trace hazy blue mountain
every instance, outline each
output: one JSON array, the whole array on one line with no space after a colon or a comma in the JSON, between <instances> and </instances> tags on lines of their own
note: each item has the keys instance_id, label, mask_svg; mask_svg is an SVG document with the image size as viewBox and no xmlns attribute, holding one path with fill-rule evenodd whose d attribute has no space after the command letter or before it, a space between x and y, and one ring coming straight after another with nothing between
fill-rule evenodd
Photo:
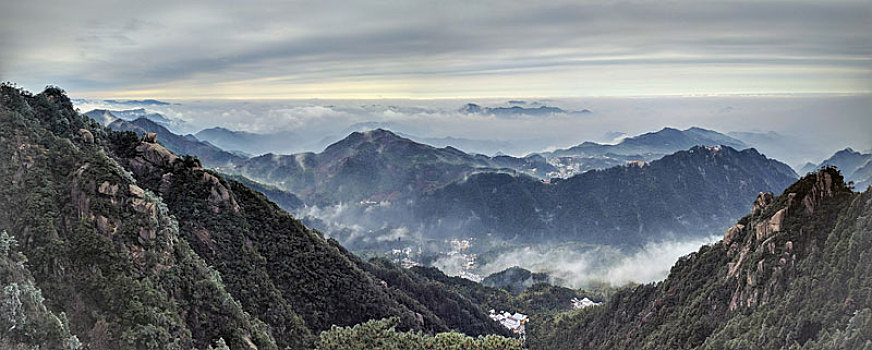
<instances>
[{"instance_id":1,"label":"hazy blue mountain","mask_svg":"<svg viewBox=\"0 0 872 350\"><path fill-rule=\"evenodd\" d=\"M863 190L872 184L872 154L868 153L863 153L856 151L851 148L846 148L837 152L817 165L810 163L803 167L803 172L805 173L825 167L834 166L838 168L848 181L854 182L858 190Z\"/></svg>"},{"instance_id":2,"label":"hazy blue mountain","mask_svg":"<svg viewBox=\"0 0 872 350\"><path fill-rule=\"evenodd\" d=\"M591 111L584 109L580 111L569 111L556 107L541 105L537 107L524 107L517 105L506 107L483 107L477 104L469 103L460 108L460 112L470 114L483 114L507 117L524 116L522 115L533 116L544 116L560 114L589 114Z\"/></svg>"},{"instance_id":3,"label":"hazy blue mountain","mask_svg":"<svg viewBox=\"0 0 872 350\"><path fill-rule=\"evenodd\" d=\"M423 143L437 147L447 147L449 146L460 149L467 153L491 155L496 155L502 152L515 152L518 150L516 145L512 142L508 141L471 139L448 136L444 137L423 137L397 132L398 135Z\"/></svg>"},{"instance_id":4,"label":"hazy blue mountain","mask_svg":"<svg viewBox=\"0 0 872 350\"><path fill-rule=\"evenodd\" d=\"M816 171L817 167L818 166L814 163L810 162L807 162L801 166L798 171L798 174L803 175Z\"/></svg>"},{"instance_id":5,"label":"hazy blue mountain","mask_svg":"<svg viewBox=\"0 0 872 350\"><path fill-rule=\"evenodd\" d=\"M724 145L738 149L749 148L745 143L729 136L710 130L694 127L684 130L680 130L668 127L659 131L647 133L632 137L624 137L624 133L608 133L603 137L613 139L620 138L620 142L615 144L602 144L588 141L573 147L542 153L557 170L546 177L554 177L565 178L594 169L603 169L636 161L651 161L680 150L684 150L694 146L703 146Z\"/></svg>"},{"instance_id":6,"label":"hazy blue mountain","mask_svg":"<svg viewBox=\"0 0 872 350\"><path fill-rule=\"evenodd\" d=\"M753 149L741 151L725 146L704 147L697 146L648 163L640 163L587 172L567 179L544 182L526 176L501 173L478 173L438 189L420 200L415 210L435 235L460 232L477 237L492 236L523 242L578 241L632 246L651 240L715 232L724 228L746 210L746 204L760 192L782 190L798 177L788 165L765 157Z\"/></svg>"},{"instance_id":7,"label":"hazy blue mountain","mask_svg":"<svg viewBox=\"0 0 872 350\"><path fill-rule=\"evenodd\" d=\"M622 155L650 155L656 158L663 155L690 148L694 146L704 146L723 145L738 149L746 149L748 145L739 140L715 131L694 127L684 130L680 130L668 127L661 130L623 139L620 143L612 145L587 142L566 149L562 149L551 152L543 153L547 157L583 156L581 157L601 156L609 154Z\"/></svg>"},{"instance_id":8,"label":"hazy blue mountain","mask_svg":"<svg viewBox=\"0 0 872 350\"><path fill-rule=\"evenodd\" d=\"M233 163L240 161L244 158L221 149L209 143L200 141L191 136L181 136L173 133L163 126L145 117L141 117L132 121L127 121L123 119L118 119L108 125L109 129L120 131L131 131L136 132L140 136L146 133L156 133L158 142L166 147L171 151L178 154L196 156L208 167L226 167Z\"/></svg>"},{"instance_id":9,"label":"hazy blue mountain","mask_svg":"<svg viewBox=\"0 0 872 350\"><path fill-rule=\"evenodd\" d=\"M201 140L207 141L225 150L240 151L251 154L258 155L266 153L280 153L287 149L292 149L295 147L296 135L292 132L284 132L267 134L263 134L240 131L235 131L220 127L215 127L198 131L194 136Z\"/></svg>"},{"instance_id":10,"label":"hazy blue mountain","mask_svg":"<svg viewBox=\"0 0 872 350\"><path fill-rule=\"evenodd\" d=\"M137 109L121 110L115 110L97 109L86 112L85 115L94 119L103 125L106 126L118 119L129 121L132 121L141 118L145 118L170 129L178 129L186 124L182 121L176 120L168 118L159 113L148 112L145 108L138 108Z\"/></svg>"},{"instance_id":11,"label":"hazy blue mountain","mask_svg":"<svg viewBox=\"0 0 872 350\"><path fill-rule=\"evenodd\" d=\"M128 105L159 106L171 105L171 103L163 101L152 99L145 99L141 100L104 100L104 102L114 104Z\"/></svg>"},{"instance_id":12,"label":"hazy blue mountain","mask_svg":"<svg viewBox=\"0 0 872 350\"><path fill-rule=\"evenodd\" d=\"M293 194L282 190L274 186L263 184L252 180L240 175L225 175L226 179L237 181L249 188L264 194L268 198L284 210L290 213L304 206L304 202L300 198Z\"/></svg>"},{"instance_id":13,"label":"hazy blue mountain","mask_svg":"<svg viewBox=\"0 0 872 350\"><path fill-rule=\"evenodd\" d=\"M94 109L83 114L93 119L101 124L105 126L110 124L120 118L111 113L113 112L108 110L102 109Z\"/></svg>"},{"instance_id":14,"label":"hazy blue mountain","mask_svg":"<svg viewBox=\"0 0 872 350\"><path fill-rule=\"evenodd\" d=\"M819 164L818 167L834 166L840 169L849 180L854 180L853 176L854 172L867 164L872 158L872 154L866 154L858 152L850 148L846 148L837 152L830 157Z\"/></svg>"},{"instance_id":15,"label":"hazy blue mountain","mask_svg":"<svg viewBox=\"0 0 872 350\"><path fill-rule=\"evenodd\" d=\"M864 190L870 186L872 186L872 159L863 166L857 169L851 176L855 184L855 188L860 191Z\"/></svg>"},{"instance_id":16,"label":"hazy blue mountain","mask_svg":"<svg viewBox=\"0 0 872 350\"><path fill-rule=\"evenodd\" d=\"M762 132L733 131L726 134L729 136L738 139L766 155L780 160L788 164L796 165L795 169L804 174L802 165L810 159L816 159L820 156L815 155L817 151L818 147L813 146L812 143L802 137L790 135L786 135L772 131Z\"/></svg>"},{"instance_id":17,"label":"hazy blue mountain","mask_svg":"<svg viewBox=\"0 0 872 350\"><path fill-rule=\"evenodd\" d=\"M322 153L304 153L289 155L266 154L239 163L235 170L246 176L262 182L273 184L317 203L349 202L394 200L431 191L464 177L475 171L490 170L522 171L530 173L547 172L549 166L542 157L535 156L520 158L506 156L492 157L481 155L471 155L452 147L439 148L415 142L382 128L364 132L354 132L344 139L329 146Z\"/></svg>"}]
</instances>

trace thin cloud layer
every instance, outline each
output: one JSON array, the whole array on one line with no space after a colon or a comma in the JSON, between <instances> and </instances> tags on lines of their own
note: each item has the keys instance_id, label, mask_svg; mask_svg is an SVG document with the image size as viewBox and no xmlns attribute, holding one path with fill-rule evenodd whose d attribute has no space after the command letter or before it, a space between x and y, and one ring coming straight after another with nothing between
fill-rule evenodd
<instances>
[{"instance_id":1,"label":"thin cloud layer","mask_svg":"<svg viewBox=\"0 0 872 350\"><path fill-rule=\"evenodd\" d=\"M328 97L339 98L501 96L565 96L775 92L867 92L872 90L872 45L870 41L872 7L865 1L807 2L737 2L717 4L695 1L651 2L521 2L353 2L219 1L179 3L175 1L125 2L108 1L64 2L36 1L6 3L0 17L0 77L36 90L51 82L82 96L183 98Z\"/></svg>"},{"instance_id":2,"label":"thin cloud layer","mask_svg":"<svg viewBox=\"0 0 872 350\"><path fill-rule=\"evenodd\" d=\"M506 99L388 100L285 100L251 101L223 100L185 101L168 105L145 105L145 109L182 121L179 133L194 133L202 129L216 126L257 133L287 132L293 135L283 147L270 151L283 154L306 151L320 152L324 147L345 137L351 132L381 127L406 135L420 142L442 146L451 145L466 151L492 155L499 152L520 156L530 153L572 146L587 141L613 142L616 131L631 136L660 129L666 126L683 129L696 126L721 131L766 132L773 131L782 136L786 147L771 149L764 147L758 149L768 156L798 167L808 161L817 163L843 148L867 149L872 146L872 118L868 118L872 103L869 95L854 96L779 96L584 98L524 99L531 106L547 105L569 110L591 109L589 114L525 115L507 118L492 115L462 113L459 108L471 102L486 106L509 106ZM95 108L128 109L136 106L79 101L76 106L84 112Z\"/></svg>"}]
</instances>

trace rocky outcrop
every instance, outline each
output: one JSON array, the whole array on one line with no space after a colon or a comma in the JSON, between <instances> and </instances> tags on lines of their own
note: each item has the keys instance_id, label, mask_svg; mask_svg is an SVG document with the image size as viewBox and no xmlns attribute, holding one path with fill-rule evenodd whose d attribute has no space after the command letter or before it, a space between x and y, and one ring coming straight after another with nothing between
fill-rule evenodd
<instances>
[{"instance_id":1,"label":"rocky outcrop","mask_svg":"<svg viewBox=\"0 0 872 350\"><path fill-rule=\"evenodd\" d=\"M157 135L153 133L148 133L143 136L139 144L135 146L135 153L133 157L118 159L123 164L135 174L137 178L143 179L158 184L152 189L162 194L168 193L173 187L177 171L193 172L195 177L199 178L208 188L210 209L216 214L223 210L239 211L239 206L228 187L219 178L200 166L198 162L191 163L183 160L161 145L156 143ZM136 210L142 212L154 212L154 207L149 205L145 200L135 199L133 204ZM111 187L105 190L112 191Z\"/></svg>"},{"instance_id":2,"label":"rocky outcrop","mask_svg":"<svg viewBox=\"0 0 872 350\"><path fill-rule=\"evenodd\" d=\"M81 139L87 144L93 144L94 142L94 135L88 130L83 128L78 130L78 134Z\"/></svg>"},{"instance_id":3,"label":"rocky outcrop","mask_svg":"<svg viewBox=\"0 0 872 350\"><path fill-rule=\"evenodd\" d=\"M834 194L834 182L832 174L826 171L821 171L810 175L815 177L814 184L811 189L802 199L802 204L807 215L812 215L817 207L819 207L826 198L832 198Z\"/></svg>"},{"instance_id":4,"label":"rocky outcrop","mask_svg":"<svg viewBox=\"0 0 872 350\"><path fill-rule=\"evenodd\" d=\"M774 195L770 192L765 193L761 192L757 197L754 202L751 216L752 215L756 215L761 212L774 201Z\"/></svg>"},{"instance_id":5,"label":"rocky outcrop","mask_svg":"<svg viewBox=\"0 0 872 350\"><path fill-rule=\"evenodd\" d=\"M21 137L16 137L14 140L18 145L13 154L11 160L12 164L18 164L17 169L13 175L12 180L12 185L16 185L20 183L26 172L28 172L34 165L39 155L44 153L45 149L38 145L31 143L27 138Z\"/></svg>"},{"instance_id":6,"label":"rocky outcrop","mask_svg":"<svg viewBox=\"0 0 872 350\"><path fill-rule=\"evenodd\" d=\"M227 208L235 212L239 212L239 205L233 197L230 190L223 184L221 182L219 178L202 169L198 169L194 171L202 172L203 181L210 185L210 194L208 201L214 213L218 213L221 211L222 207Z\"/></svg>"},{"instance_id":7,"label":"rocky outcrop","mask_svg":"<svg viewBox=\"0 0 872 350\"><path fill-rule=\"evenodd\" d=\"M729 306L730 310L766 304L785 278L792 273L797 261L802 256L797 241L811 239L800 231L794 232L788 228L788 222L811 216L838 192L847 190L836 185L844 183L835 169L825 169L809 175L786 190L785 194L776 198L772 193L760 193L754 203L752 214L736 225L726 231L722 244L731 260L728 264L727 280L733 282L734 288Z\"/></svg>"}]
</instances>

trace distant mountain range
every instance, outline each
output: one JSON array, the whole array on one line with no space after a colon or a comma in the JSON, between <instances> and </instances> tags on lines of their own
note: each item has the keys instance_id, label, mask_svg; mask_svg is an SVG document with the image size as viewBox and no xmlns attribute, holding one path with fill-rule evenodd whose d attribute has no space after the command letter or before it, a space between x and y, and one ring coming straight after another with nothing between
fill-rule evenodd
<instances>
[{"instance_id":1,"label":"distant mountain range","mask_svg":"<svg viewBox=\"0 0 872 350\"><path fill-rule=\"evenodd\" d=\"M120 110L116 110L96 109L83 113L87 116L106 126L117 120L133 121L140 118L144 118L161 125L166 128L177 129L183 122L171 119L168 118L158 113L149 112L143 108L136 108L138 109Z\"/></svg>"},{"instance_id":2,"label":"distant mountain range","mask_svg":"<svg viewBox=\"0 0 872 350\"><path fill-rule=\"evenodd\" d=\"M666 127L661 130L623 139L620 143L612 145L587 142L565 149L556 150L552 152L542 153L545 157L586 157L601 156L610 154L623 156L632 155L639 155L657 157L698 146L708 146L723 145L738 149L744 149L750 146L737 139L711 130L695 127L684 130L680 130Z\"/></svg>"},{"instance_id":3,"label":"distant mountain range","mask_svg":"<svg viewBox=\"0 0 872 350\"><path fill-rule=\"evenodd\" d=\"M746 210L746 203L760 192L781 191L796 179L797 175L789 166L761 155L753 149L739 151L727 146L695 146L685 151L680 151L649 163L640 163L587 172L570 178L543 182L524 176L487 172L474 174L464 180L447 185L423 197L418 203L417 212L434 233L462 232L475 237L495 235L504 239L524 242L575 241L631 246L653 240L680 237L721 230Z\"/></svg>"},{"instance_id":4,"label":"distant mountain range","mask_svg":"<svg viewBox=\"0 0 872 350\"><path fill-rule=\"evenodd\" d=\"M132 121L128 121L123 119L117 119L106 126L110 129L120 131L132 131L141 136L147 133L154 133L158 134L158 142L166 147L174 153L185 155L196 155L206 165L213 168L218 167L227 167L240 161L244 160L244 157L228 152L207 142L203 142L190 135L186 136L182 136L174 134L162 125L146 117L141 117Z\"/></svg>"},{"instance_id":5,"label":"distant mountain range","mask_svg":"<svg viewBox=\"0 0 872 350\"><path fill-rule=\"evenodd\" d=\"M540 180L516 171L544 161L545 157L505 158L470 155L450 147L438 148L417 143L385 130L356 132L321 152L282 156L230 159L227 171L272 171L278 186L313 186L308 198L205 167L198 158L173 153L168 146L213 156L200 156L219 163L222 150L191 135L178 136L148 118L112 121L115 131L79 114L61 88L51 87L36 95L4 82L0 87L0 237L0 348L5 349L439 349L565 350L574 349L763 349L869 349L872 341L872 189L854 192L839 169L867 175L870 155L845 149L821 163L821 168L798 179L788 166L751 149L737 150L727 145L695 145L649 162L635 162L560 179ZM296 208L316 198L347 201L334 206L337 212L356 206L366 218L380 215L379 208L397 205L407 208L404 219L419 221L412 229L437 229L443 235L474 238L447 241L430 235L415 242L451 244L464 265L476 264L471 245L487 241L502 250L516 241L577 240L631 246L645 240L708 234L709 229L726 226L721 240L678 258L664 281L587 292L549 285L548 275L515 267L490 275L481 283L446 275L434 267L401 266L382 256L365 261L332 238L307 226L280 207ZM522 338L494 320L487 310L502 311L525 320ZM572 302L581 297L603 302L596 306ZM399 234L387 237L393 243L407 236Z\"/></svg>"},{"instance_id":6,"label":"distant mountain range","mask_svg":"<svg viewBox=\"0 0 872 350\"><path fill-rule=\"evenodd\" d=\"M588 114L593 113L589 110L585 109L578 111L567 111L560 108L541 105L537 107L523 107L515 105L507 107L483 107L477 104L472 103L468 103L459 110L461 113L472 114L480 114L493 115L502 117L531 116L544 116L562 114Z\"/></svg>"},{"instance_id":7,"label":"distant mountain range","mask_svg":"<svg viewBox=\"0 0 872 350\"><path fill-rule=\"evenodd\" d=\"M274 200L286 203L282 193L297 195L302 202L323 207L344 203L356 203L360 208L346 213L360 225L396 225L425 226L428 236L443 236L458 232L475 236L491 232L506 240L525 241L566 239L611 244L641 244L655 237L663 238L718 230L744 210L743 203L761 191L779 191L796 178L796 174L787 166L750 150L740 152L730 147L693 147L645 164L654 153L689 144L724 141L736 145L743 144L719 133L699 128L684 130L668 129L627 139L617 145L582 144L590 158L569 157L573 160L583 159L591 169L603 169L545 183L539 181L560 170L540 154L524 157L471 155L452 147L438 148L418 143L383 129L353 133L319 153L284 155L269 154L248 158L224 151L191 135L179 136L144 118L133 122L118 121L109 126L114 129L159 133L158 141L173 151L198 155L206 165L277 187ZM625 152L648 152L644 155L616 155L597 150ZM378 202L380 210L363 215L363 209ZM292 204L287 209L300 209L299 204Z\"/></svg>"},{"instance_id":8,"label":"distant mountain range","mask_svg":"<svg viewBox=\"0 0 872 350\"><path fill-rule=\"evenodd\" d=\"M649 161L657 159L669 154L696 146L706 146L723 145L737 149L747 149L748 145L734 138L714 131L696 127L682 130L667 127L659 131L647 133L636 136L623 138L618 144L603 144L592 142L587 142L565 149L560 149L550 152L539 153L548 159L551 164L558 168L557 172L548 176L566 178L593 169L604 169L636 161ZM615 137L621 134L612 133L607 136Z\"/></svg>"},{"instance_id":9,"label":"distant mountain range","mask_svg":"<svg viewBox=\"0 0 872 350\"><path fill-rule=\"evenodd\" d=\"M235 171L261 182L275 184L286 190L318 203L329 203L395 200L431 191L480 170L519 172L534 174L553 170L543 157L537 155L521 158L506 156L489 157L482 155L470 155L452 147L438 148L418 143L383 129L362 132L354 132L344 139L329 146L322 153L303 153L291 155L279 155L269 154L238 162Z\"/></svg>"},{"instance_id":10,"label":"distant mountain range","mask_svg":"<svg viewBox=\"0 0 872 350\"><path fill-rule=\"evenodd\" d=\"M161 106L170 105L171 103L163 101L153 99L133 100L113 100L104 100L104 102L112 104L133 105L144 105Z\"/></svg>"},{"instance_id":11,"label":"distant mountain range","mask_svg":"<svg viewBox=\"0 0 872 350\"><path fill-rule=\"evenodd\" d=\"M823 167L834 166L838 168L845 176L846 180L854 182L856 189L861 191L872 185L872 154L859 152L850 148L846 148L837 152L827 159L818 164L809 163L802 167L800 172L804 174L815 171Z\"/></svg>"},{"instance_id":12,"label":"distant mountain range","mask_svg":"<svg viewBox=\"0 0 872 350\"><path fill-rule=\"evenodd\" d=\"M275 153L279 150L287 149L289 145L293 144L296 136L293 132L283 132L266 134L262 134L239 131L235 131L220 127L216 127L202 130L193 135L200 140L206 141L223 149L228 150L240 151L256 155L267 153Z\"/></svg>"}]
</instances>

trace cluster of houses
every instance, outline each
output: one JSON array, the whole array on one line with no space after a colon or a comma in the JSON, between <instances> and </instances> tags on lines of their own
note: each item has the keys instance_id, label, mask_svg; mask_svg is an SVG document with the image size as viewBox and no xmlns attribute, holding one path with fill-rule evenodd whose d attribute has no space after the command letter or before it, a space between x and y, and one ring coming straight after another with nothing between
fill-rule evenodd
<instances>
[{"instance_id":1,"label":"cluster of houses","mask_svg":"<svg viewBox=\"0 0 872 350\"><path fill-rule=\"evenodd\" d=\"M408 247L401 249L392 249L390 253L390 257L393 262L405 268L410 268L414 266L420 266L421 264L414 260L413 257L421 255L421 247L418 248L417 253L413 251L412 247Z\"/></svg>"},{"instance_id":2,"label":"cluster of houses","mask_svg":"<svg viewBox=\"0 0 872 350\"><path fill-rule=\"evenodd\" d=\"M491 319L498 322L516 334L523 335L525 334L525 326L528 320L528 316L523 314L517 313L512 314L508 312L496 312L492 308L489 315Z\"/></svg>"}]
</instances>

